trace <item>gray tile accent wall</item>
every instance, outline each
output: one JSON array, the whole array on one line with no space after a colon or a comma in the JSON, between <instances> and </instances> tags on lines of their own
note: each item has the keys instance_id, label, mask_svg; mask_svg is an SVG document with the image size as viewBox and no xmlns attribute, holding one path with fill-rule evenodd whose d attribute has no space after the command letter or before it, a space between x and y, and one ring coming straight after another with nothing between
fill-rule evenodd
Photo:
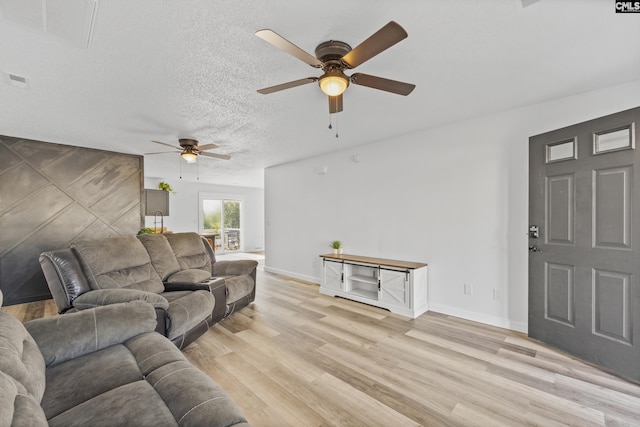
<instances>
[{"instance_id":1,"label":"gray tile accent wall","mask_svg":"<svg viewBox=\"0 0 640 427\"><path fill-rule=\"evenodd\" d=\"M38 261L39 254L45 251L67 247L72 241L90 238L98 238L112 235L135 234L144 225L143 208L143 156L138 156L10 137L0 136L0 287L4 295L4 304L9 305L51 298Z\"/></svg>"}]
</instances>

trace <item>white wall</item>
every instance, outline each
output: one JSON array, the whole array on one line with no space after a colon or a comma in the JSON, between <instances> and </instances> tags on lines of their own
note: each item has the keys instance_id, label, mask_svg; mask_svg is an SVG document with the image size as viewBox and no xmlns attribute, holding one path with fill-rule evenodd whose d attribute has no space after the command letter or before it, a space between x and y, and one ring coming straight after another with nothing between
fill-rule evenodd
<instances>
[{"instance_id":1,"label":"white wall","mask_svg":"<svg viewBox=\"0 0 640 427\"><path fill-rule=\"evenodd\" d=\"M320 254L330 252L329 241L343 240L346 253L429 263L429 301L431 310L522 331L527 329L528 229L528 138L534 135L640 105L640 80L634 83L522 108L361 146L357 148L270 168L265 171L266 270L319 283L321 270ZM463 284L473 285L473 296L463 295ZM493 300L494 288L502 293L502 301ZM353 155L359 155L360 162L354 162ZM327 174L319 173L326 166Z\"/></svg>"},{"instance_id":2,"label":"white wall","mask_svg":"<svg viewBox=\"0 0 640 427\"><path fill-rule=\"evenodd\" d=\"M242 187L212 185L178 180L169 182L176 194L170 194L170 215L164 218L164 226L174 232L184 232L189 231L198 232L199 216L199 193L211 193L233 195L238 195L243 197L241 217L243 232L241 238L243 251L256 251L264 249L264 193L262 189ZM145 188L156 189L158 184L162 179L145 177ZM153 227L154 217L146 217L145 221L146 227Z\"/></svg>"}]
</instances>

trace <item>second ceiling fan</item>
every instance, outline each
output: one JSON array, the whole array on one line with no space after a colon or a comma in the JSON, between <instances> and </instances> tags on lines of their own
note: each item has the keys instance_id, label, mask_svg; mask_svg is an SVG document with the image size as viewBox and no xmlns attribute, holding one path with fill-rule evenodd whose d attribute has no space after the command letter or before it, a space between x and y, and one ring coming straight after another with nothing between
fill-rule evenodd
<instances>
[{"instance_id":1,"label":"second ceiling fan","mask_svg":"<svg viewBox=\"0 0 640 427\"><path fill-rule=\"evenodd\" d=\"M145 153L146 155L150 155L172 153L179 153L181 157L189 163L195 163L197 159L197 156L202 155L206 157L228 160L231 158L229 155L205 152L207 150L218 148L220 147L216 144L211 143L199 146L197 140L189 138L181 138L177 141L179 142L179 147L159 141L152 141L152 142L178 150L179 151L150 153Z\"/></svg>"},{"instance_id":2,"label":"second ceiling fan","mask_svg":"<svg viewBox=\"0 0 640 427\"><path fill-rule=\"evenodd\" d=\"M390 22L353 49L345 42L332 40L321 43L315 49L315 57L300 48L270 29L259 30L255 34L260 38L315 68L320 68L325 72L319 77L309 77L257 90L262 94L268 94L314 82L318 82L323 92L328 95L330 113L335 113L343 111L343 93L351 83L406 96L413 91L416 85L361 73L357 73L347 76L344 71L358 66L409 36L405 30L394 21Z\"/></svg>"}]
</instances>

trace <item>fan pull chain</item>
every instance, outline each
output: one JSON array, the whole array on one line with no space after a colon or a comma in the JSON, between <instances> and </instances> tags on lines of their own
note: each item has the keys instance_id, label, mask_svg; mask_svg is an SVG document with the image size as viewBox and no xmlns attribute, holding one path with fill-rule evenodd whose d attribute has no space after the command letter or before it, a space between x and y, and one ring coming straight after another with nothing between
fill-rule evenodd
<instances>
[{"instance_id":1,"label":"fan pull chain","mask_svg":"<svg viewBox=\"0 0 640 427\"><path fill-rule=\"evenodd\" d=\"M179 179L182 180L182 161L181 157L178 156L179 167L180 175Z\"/></svg>"},{"instance_id":2,"label":"fan pull chain","mask_svg":"<svg viewBox=\"0 0 640 427\"><path fill-rule=\"evenodd\" d=\"M197 170L197 179L199 182L199 164L201 163L197 162L196 164Z\"/></svg>"},{"instance_id":3,"label":"fan pull chain","mask_svg":"<svg viewBox=\"0 0 640 427\"><path fill-rule=\"evenodd\" d=\"M332 118L333 115L331 113L329 114L330 122L328 128L329 130L333 129ZM335 137L337 138L339 137L338 133L337 124L337 116L336 118L336 132Z\"/></svg>"}]
</instances>

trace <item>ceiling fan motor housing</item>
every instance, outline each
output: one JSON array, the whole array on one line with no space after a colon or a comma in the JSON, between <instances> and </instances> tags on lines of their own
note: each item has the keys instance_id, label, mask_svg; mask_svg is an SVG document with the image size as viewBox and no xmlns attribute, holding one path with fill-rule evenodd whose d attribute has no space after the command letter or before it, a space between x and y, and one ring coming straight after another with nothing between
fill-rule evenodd
<instances>
[{"instance_id":1,"label":"ceiling fan motor housing","mask_svg":"<svg viewBox=\"0 0 640 427\"><path fill-rule=\"evenodd\" d=\"M341 60L343 56L352 50L351 46L349 44L339 41L330 40L322 43L317 46L315 50L315 54L318 59L324 63L324 69L331 65L338 66L344 69L344 65Z\"/></svg>"},{"instance_id":2,"label":"ceiling fan motor housing","mask_svg":"<svg viewBox=\"0 0 640 427\"><path fill-rule=\"evenodd\" d=\"M198 141L193 139L187 138L183 138L179 139L179 145L184 148L189 147L197 147L198 145Z\"/></svg>"}]
</instances>

